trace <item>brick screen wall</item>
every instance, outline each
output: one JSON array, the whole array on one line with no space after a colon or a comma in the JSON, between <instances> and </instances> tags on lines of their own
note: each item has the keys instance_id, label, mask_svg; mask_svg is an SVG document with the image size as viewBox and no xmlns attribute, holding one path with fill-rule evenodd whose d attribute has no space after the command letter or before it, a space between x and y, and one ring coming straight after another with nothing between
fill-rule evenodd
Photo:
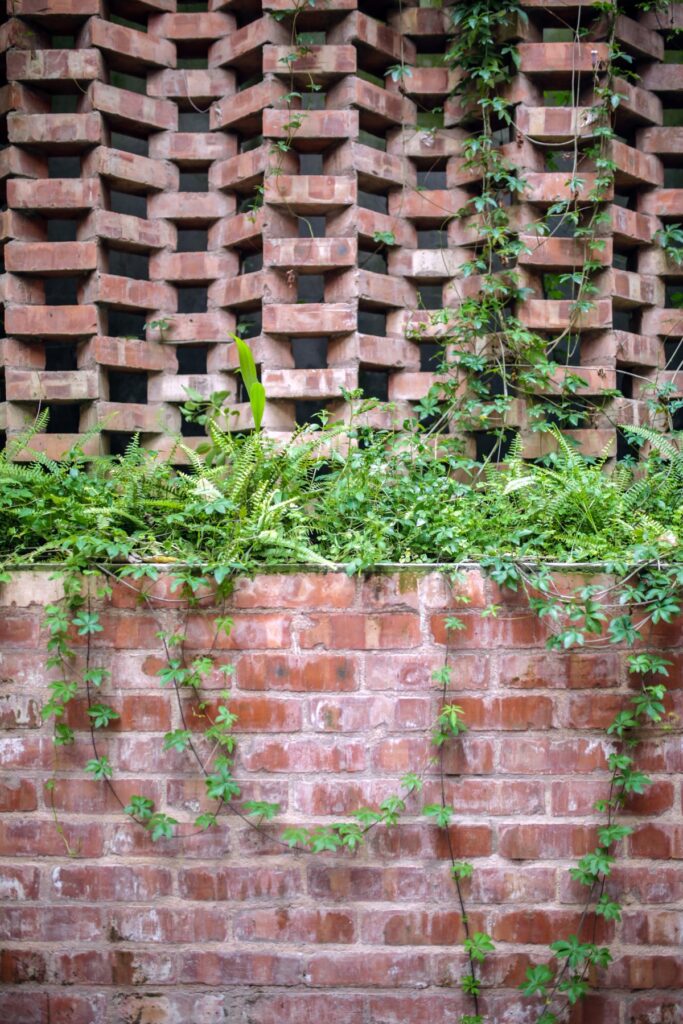
<instances>
[{"instance_id":1,"label":"brick screen wall","mask_svg":"<svg viewBox=\"0 0 683 1024\"><path fill-rule=\"evenodd\" d=\"M271 148L287 136L291 113L282 106L290 86L291 20L272 17L289 9L288 0L212 0L209 8L167 0L7 0L8 18L0 28L0 51L9 84L0 91L0 177L7 200L0 217L0 240L4 245L5 338L0 342L0 429L14 436L40 407L52 409L49 431L33 442L54 456L99 421L107 427L89 446L119 453L137 430L145 445L166 451L164 432L180 430L184 387L227 391L237 411L235 427L249 427L250 418L234 372L238 360L227 334L239 323L251 342L269 396L266 428L285 435L321 408L343 417L340 389L359 387L398 406L383 422L401 422L433 382L434 339L410 340L405 328L426 321L429 309L458 304L464 292L458 268L471 256L472 232L453 217L480 184L463 166L462 146L468 114L449 95L458 74L437 65L447 45L448 13L437 9L360 0L324 0L303 4L296 31L313 33L310 52L291 67L305 113L288 151L275 160ZM581 366L587 397L616 386L623 394L576 435L586 453L599 452L619 424L645 420L644 387L655 376L676 382L683 322L673 297L683 270L667 262L652 237L662 222L683 219L683 127L676 127L683 79L676 42L666 44L664 28L683 26L683 7L672 5L671 11L619 17L615 38L632 59L638 84L623 81L612 154L617 170L597 306L583 317L569 362ZM515 106L515 127L502 141L506 153L524 172L528 186L514 214L521 232L567 192L567 163L577 127L581 146L592 134L586 107L551 107L581 74L589 106L592 69L608 52L590 2L526 0L528 20L510 28L510 39L519 41L520 71L507 94ZM533 294L517 311L531 328L554 333L568 326L570 301L548 298L542 276L574 269L582 254L569 236L537 243L520 268ZM529 457L541 453L522 406L515 413ZM579 10L589 33L581 44L563 41L562 25L575 25ZM378 253L375 232L393 232L396 244ZM386 72L399 61L413 70L397 84ZM444 107L443 126L426 116L432 107ZM589 191L592 167L584 162L579 169ZM258 189L263 189L261 209L251 210Z\"/></svg>"},{"instance_id":2,"label":"brick screen wall","mask_svg":"<svg viewBox=\"0 0 683 1024\"><path fill-rule=\"evenodd\" d=\"M445 835L419 817L419 800L396 830L377 829L358 854L290 854L227 814L216 831L155 844L125 817L104 783L87 779L82 766L92 753L82 701L69 715L78 732L76 747L53 748L50 726L40 727L39 705L45 698L43 607L59 595L46 573L24 573L0 591L0 855L1 1019L4 1024L310 1024L454 1024L467 1009L457 983L464 964ZM493 1024L519 1024L537 1019L517 989L528 963L547 957L545 944L573 931L580 913L580 894L566 870L596 843L593 802L606 795L604 728L629 694L624 651L615 648L562 654L545 650L543 630L520 598L502 595L473 570L459 587L472 601L457 608L467 627L454 635L451 657L455 690L471 731L446 753L446 797L457 809L451 834L457 856L471 860L476 872L465 888L472 924L491 932L498 948L485 967L485 1009ZM396 792L398 779L429 756L428 730L440 702L430 673L444 664L444 615L453 608L441 576L406 572L354 581L343 574L268 576L241 583L228 603L235 630L217 654L236 666L232 706L239 716L237 774L246 797L280 802L282 823L325 823ZM621 851L615 875L625 908L622 922L601 928L616 957L595 994L571 1016L571 1024L680 1024L683 986L683 833L680 736L677 728L644 741L636 758L654 781L646 796L632 798L623 817L635 830ZM114 673L103 694L122 714L99 741L116 768L117 790L124 800L137 791L152 796L188 830L204 802L204 787L186 754L159 752L164 732L181 726L174 695L155 676L163 662L155 630L185 617L183 610L136 608L132 590L116 586L110 606L100 608L104 630L95 639L94 658ZM669 710L680 714L683 643L679 627L659 625L649 640L673 662ZM187 623L188 653L202 652L213 630L208 609L192 612ZM45 780L56 779L52 797L73 858L55 828ZM480 618L481 608L493 599L503 605L498 618ZM427 779L424 800L438 799L436 776Z\"/></svg>"}]
</instances>

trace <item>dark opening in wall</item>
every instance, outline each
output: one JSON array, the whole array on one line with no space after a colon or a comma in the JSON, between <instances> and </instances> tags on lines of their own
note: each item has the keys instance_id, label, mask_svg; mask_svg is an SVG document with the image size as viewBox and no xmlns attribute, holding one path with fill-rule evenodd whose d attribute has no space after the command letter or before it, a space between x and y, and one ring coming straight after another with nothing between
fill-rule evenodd
<instances>
[{"instance_id":1,"label":"dark opening in wall","mask_svg":"<svg viewBox=\"0 0 683 1024\"><path fill-rule=\"evenodd\" d=\"M147 197L144 195L140 196L125 192L123 192L113 189L109 189L109 207L111 211L123 214L131 215L146 219L147 215Z\"/></svg>"},{"instance_id":2,"label":"dark opening in wall","mask_svg":"<svg viewBox=\"0 0 683 1024\"><path fill-rule=\"evenodd\" d=\"M179 111L178 120L178 132L189 133L208 132L210 129L210 116L208 111L204 112L192 111Z\"/></svg>"},{"instance_id":3,"label":"dark opening in wall","mask_svg":"<svg viewBox=\"0 0 683 1024\"><path fill-rule=\"evenodd\" d=\"M364 309L360 308L358 312L358 332L383 337L386 337L386 312Z\"/></svg>"},{"instance_id":4,"label":"dark opening in wall","mask_svg":"<svg viewBox=\"0 0 683 1024\"><path fill-rule=\"evenodd\" d=\"M109 402L147 404L147 389L148 381L146 372L134 372L112 370L108 371Z\"/></svg>"},{"instance_id":5,"label":"dark opening in wall","mask_svg":"<svg viewBox=\"0 0 683 1024\"><path fill-rule=\"evenodd\" d=\"M239 274L247 274L261 270L263 266L263 254L259 252L257 253L240 255L240 263Z\"/></svg>"},{"instance_id":6,"label":"dark opening in wall","mask_svg":"<svg viewBox=\"0 0 683 1024\"><path fill-rule=\"evenodd\" d=\"M417 185L431 190L438 189L445 189L447 186L446 170L430 169L417 171Z\"/></svg>"},{"instance_id":7,"label":"dark opening in wall","mask_svg":"<svg viewBox=\"0 0 683 1024\"><path fill-rule=\"evenodd\" d=\"M576 335L565 335L558 340L549 356L552 360L560 365L573 366L579 366L581 361L580 356L580 337Z\"/></svg>"},{"instance_id":8,"label":"dark opening in wall","mask_svg":"<svg viewBox=\"0 0 683 1024\"><path fill-rule=\"evenodd\" d=\"M111 131L111 148L143 156L149 156L149 146L148 139L134 136L115 131Z\"/></svg>"},{"instance_id":9,"label":"dark opening in wall","mask_svg":"<svg viewBox=\"0 0 683 1024\"><path fill-rule=\"evenodd\" d=\"M380 252L363 250L359 250L358 255L358 265L360 269L367 270L376 273L383 274L387 274L388 270L386 254Z\"/></svg>"},{"instance_id":10,"label":"dark opening in wall","mask_svg":"<svg viewBox=\"0 0 683 1024\"><path fill-rule=\"evenodd\" d=\"M208 345L177 345L175 349L178 366L178 374L207 374Z\"/></svg>"},{"instance_id":11,"label":"dark opening in wall","mask_svg":"<svg viewBox=\"0 0 683 1024\"><path fill-rule=\"evenodd\" d=\"M115 24L118 24L122 26L132 28L145 33L147 32L147 15L139 11L139 16L135 20L115 14L110 13L108 20Z\"/></svg>"},{"instance_id":12,"label":"dark opening in wall","mask_svg":"<svg viewBox=\"0 0 683 1024\"><path fill-rule=\"evenodd\" d=\"M78 220L62 219L50 218L45 221L47 242L77 241Z\"/></svg>"},{"instance_id":13,"label":"dark opening in wall","mask_svg":"<svg viewBox=\"0 0 683 1024\"><path fill-rule=\"evenodd\" d=\"M634 210L636 208L637 200L635 194L616 193L615 191L613 203L621 208Z\"/></svg>"},{"instance_id":14,"label":"dark opening in wall","mask_svg":"<svg viewBox=\"0 0 683 1024\"><path fill-rule=\"evenodd\" d=\"M183 229L179 228L177 232L177 239L176 252L206 252L208 248L208 229Z\"/></svg>"},{"instance_id":15,"label":"dark opening in wall","mask_svg":"<svg viewBox=\"0 0 683 1024\"><path fill-rule=\"evenodd\" d=\"M370 370L361 368L359 371L358 380L359 387L366 398L373 398L383 401L388 401L388 392L389 374L385 371Z\"/></svg>"},{"instance_id":16,"label":"dark opening in wall","mask_svg":"<svg viewBox=\"0 0 683 1024\"><path fill-rule=\"evenodd\" d=\"M178 307L177 312L183 314L202 313L207 311L208 297L208 288L196 286L177 286Z\"/></svg>"},{"instance_id":17,"label":"dark opening in wall","mask_svg":"<svg viewBox=\"0 0 683 1024\"><path fill-rule=\"evenodd\" d=\"M146 314L138 313L115 309L107 309L107 315L108 325L107 330L109 335L115 337L144 338L145 332L144 326L147 320Z\"/></svg>"},{"instance_id":18,"label":"dark opening in wall","mask_svg":"<svg viewBox=\"0 0 683 1024\"><path fill-rule=\"evenodd\" d=\"M323 158L322 154L313 154L303 153L299 155L299 166L300 174L305 175L319 175L323 174Z\"/></svg>"},{"instance_id":19,"label":"dark opening in wall","mask_svg":"<svg viewBox=\"0 0 683 1024\"><path fill-rule=\"evenodd\" d=\"M52 277L44 279L45 299L46 305L77 305L79 300L78 297L78 289L82 282L81 278L75 277L71 277L53 278Z\"/></svg>"},{"instance_id":20,"label":"dark opening in wall","mask_svg":"<svg viewBox=\"0 0 683 1024\"><path fill-rule=\"evenodd\" d=\"M117 71L110 71L110 82L112 86L142 95L146 95L146 78L141 77Z\"/></svg>"},{"instance_id":21,"label":"dark opening in wall","mask_svg":"<svg viewBox=\"0 0 683 1024\"><path fill-rule=\"evenodd\" d=\"M259 336L262 329L262 313L260 309L240 314L237 325L237 332L239 336L246 340Z\"/></svg>"},{"instance_id":22,"label":"dark opening in wall","mask_svg":"<svg viewBox=\"0 0 683 1024\"><path fill-rule=\"evenodd\" d=\"M179 178L179 192L208 192L209 188L208 171L193 170L191 171L180 171Z\"/></svg>"},{"instance_id":23,"label":"dark opening in wall","mask_svg":"<svg viewBox=\"0 0 683 1024\"><path fill-rule=\"evenodd\" d=\"M629 435L620 428L616 429L616 457L617 461L622 461L628 458L636 463L639 458L639 449Z\"/></svg>"},{"instance_id":24,"label":"dark opening in wall","mask_svg":"<svg viewBox=\"0 0 683 1024\"><path fill-rule=\"evenodd\" d=\"M206 431L205 426L199 423L187 419L183 416L181 416L181 425L180 432L182 437L191 437L206 436Z\"/></svg>"},{"instance_id":25,"label":"dark opening in wall","mask_svg":"<svg viewBox=\"0 0 683 1024\"><path fill-rule=\"evenodd\" d=\"M292 353L296 369L322 369L327 368L328 347L329 341L327 337L293 337L291 341Z\"/></svg>"},{"instance_id":26,"label":"dark opening in wall","mask_svg":"<svg viewBox=\"0 0 683 1024\"><path fill-rule=\"evenodd\" d=\"M121 456L125 455L126 450L132 443L136 435L129 433L109 433L106 435L108 442L109 454L113 456Z\"/></svg>"},{"instance_id":27,"label":"dark opening in wall","mask_svg":"<svg viewBox=\"0 0 683 1024\"><path fill-rule=\"evenodd\" d=\"M442 307L443 303L443 287L439 284L421 284L417 290L418 304L425 309L438 309Z\"/></svg>"},{"instance_id":28,"label":"dark opening in wall","mask_svg":"<svg viewBox=\"0 0 683 1024\"><path fill-rule=\"evenodd\" d=\"M439 368L443 359L444 351L442 346L436 343L430 342L421 342L419 346L420 370L424 372L436 372Z\"/></svg>"},{"instance_id":29,"label":"dark opening in wall","mask_svg":"<svg viewBox=\"0 0 683 1024\"><path fill-rule=\"evenodd\" d=\"M612 266L619 269L631 272L637 272L638 268L638 254L636 249L618 252L616 251L613 252Z\"/></svg>"},{"instance_id":30,"label":"dark opening in wall","mask_svg":"<svg viewBox=\"0 0 683 1024\"><path fill-rule=\"evenodd\" d=\"M45 432L51 434L75 434L79 433L80 423L80 406L77 404L53 404L49 406L49 417Z\"/></svg>"},{"instance_id":31,"label":"dark opening in wall","mask_svg":"<svg viewBox=\"0 0 683 1024\"><path fill-rule=\"evenodd\" d=\"M422 230L418 229L417 234L418 248L423 249L435 249L448 248L448 232L444 229L434 229Z\"/></svg>"},{"instance_id":32,"label":"dark opening in wall","mask_svg":"<svg viewBox=\"0 0 683 1024\"><path fill-rule=\"evenodd\" d=\"M76 113L78 108L78 96L70 93L64 94L56 94L54 93L50 95L50 108L52 113Z\"/></svg>"},{"instance_id":33,"label":"dark opening in wall","mask_svg":"<svg viewBox=\"0 0 683 1024\"><path fill-rule=\"evenodd\" d=\"M318 414L324 410L327 404L325 400L307 401L295 401L295 418L298 425L314 422L319 422Z\"/></svg>"},{"instance_id":34,"label":"dark opening in wall","mask_svg":"<svg viewBox=\"0 0 683 1024\"><path fill-rule=\"evenodd\" d=\"M325 237L326 231L326 218L323 216L311 216L307 217L298 217L298 233L299 237L307 238L314 237Z\"/></svg>"},{"instance_id":35,"label":"dark opening in wall","mask_svg":"<svg viewBox=\"0 0 683 1024\"><path fill-rule=\"evenodd\" d=\"M208 69L208 55L192 55L179 57L178 56L176 65L178 69L192 70L204 70Z\"/></svg>"},{"instance_id":36,"label":"dark opening in wall","mask_svg":"<svg viewBox=\"0 0 683 1024\"><path fill-rule=\"evenodd\" d=\"M496 462L502 461L509 452L510 448L516 433L512 430L506 430L499 434L484 432L478 432L474 434L476 452L475 457L477 461L492 460Z\"/></svg>"},{"instance_id":37,"label":"dark opening in wall","mask_svg":"<svg viewBox=\"0 0 683 1024\"><path fill-rule=\"evenodd\" d=\"M74 49L76 45L75 36L71 35L52 35L50 39L50 49Z\"/></svg>"},{"instance_id":38,"label":"dark opening in wall","mask_svg":"<svg viewBox=\"0 0 683 1024\"><path fill-rule=\"evenodd\" d=\"M678 189L683 188L683 168L664 167L664 175L663 188L674 188Z\"/></svg>"},{"instance_id":39,"label":"dark opening in wall","mask_svg":"<svg viewBox=\"0 0 683 1024\"><path fill-rule=\"evenodd\" d=\"M297 301L305 303L322 303L324 300L324 293L325 279L324 275L300 275L297 279Z\"/></svg>"},{"instance_id":40,"label":"dark opening in wall","mask_svg":"<svg viewBox=\"0 0 683 1024\"><path fill-rule=\"evenodd\" d=\"M617 370L616 375L616 386L617 388L625 398L629 399L633 398L633 378L632 374L623 370Z\"/></svg>"},{"instance_id":41,"label":"dark opening in wall","mask_svg":"<svg viewBox=\"0 0 683 1024\"><path fill-rule=\"evenodd\" d=\"M683 340L680 339L676 340L668 340L664 342L664 349L666 365L666 369L670 371L677 371L683 369Z\"/></svg>"},{"instance_id":42,"label":"dark opening in wall","mask_svg":"<svg viewBox=\"0 0 683 1024\"><path fill-rule=\"evenodd\" d=\"M360 207L371 210L375 212L386 214L388 213L388 198L379 194L369 193L359 189L357 202Z\"/></svg>"},{"instance_id":43,"label":"dark opening in wall","mask_svg":"<svg viewBox=\"0 0 683 1024\"><path fill-rule=\"evenodd\" d=\"M114 249L109 249L107 254L108 262L108 272L113 275L117 275L139 280L149 280L149 255Z\"/></svg>"},{"instance_id":44,"label":"dark opening in wall","mask_svg":"<svg viewBox=\"0 0 683 1024\"><path fill-rule=\"evenodd\" d=\"M81 161L79 156L51 156L47 158L48 176L50 179L71 178L80 178L81 174Z\"/></svg>"},{"instance_id":45,"label":"dark opening in wall","mask_svg":"<svg viewBox=\"0 0 683 1024\"><path fill-rule=\"evenodd\" d=\"M258 148L263 144L264 140L262 135L257 135L251 137L240 139L239 144L239 153L242 154Z\"/></svg>"},{"instance_id":46,"label":"dark opening in wall","mask_svg":"<svg viewBox=\"0 0 683 1024\"><path fill-rule=\"evenodd\" d=\"M641 310L620 310L614 309L612 316L613 329L634 333L640 333Z\"/></svg>"},{"instance_id":47,"label":"dark opening in wall","mask_svg":"<svg viewBox=\"0 0 683 1024\"><path fill-rule=\"evenodd\" d=\"M386 152L387 144L386 139L382 137L365 130L359 130L359 142L380 151Z\"/></svg>"},{"instance_id":48,"label":"dark opening in wall","mask_svg":"<svg viewBox=\"0 0 683 1024\"><path fill-rule=\"evenodd\" d=\"M75 345L71 344L64 344L57 342L44 342L45 360L45 371L74 371L78 369L77 360L77 349Z\"/></svg>"}]
</instances>

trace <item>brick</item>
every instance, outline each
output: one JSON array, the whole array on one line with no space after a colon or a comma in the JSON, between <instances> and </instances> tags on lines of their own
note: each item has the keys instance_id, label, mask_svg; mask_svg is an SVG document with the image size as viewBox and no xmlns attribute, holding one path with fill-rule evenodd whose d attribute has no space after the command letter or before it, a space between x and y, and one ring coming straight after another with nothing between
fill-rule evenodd
<instances>
[{"instance_id":1,"label":"brick","mask_svg":"<svg viewBox=\"0 0 683 1024\"><path fill-rule=\"evenodd\" d=\"M8 307L5 319L7 332L16 336L30 335L51 337L55 338L92 335L98 332L97 315L96 307L91 305L81 306L26 306Z\"/></svg>"},{"instance_id":2,"label":"brick","mask_svg":"<svg viewBox=\"0 0 683 1024\"><path fill-rule=\"evenodd\" d=\"M89 210L93 207L100 206L102 202L101 186L99 181L89 180L80 181L69 178L32 181L16 179L7 182L7 197L11 206L19 210L35 210L36 212L69 211L77 212Z\"/></svg>"},{"instance_id":3,"label":"brick","mask_svg":"<svg viewBox=\"0 0 683 1024\"><path fill-rule=\"evenodd\" d=\"M266 109L281 100L287 91L285 86L279 82L271 79L245 89L228 100L219 99L210 106L210 127L212 131L227 128L233 131L240 131L246 134L265 134L263 123Z\"/></svg>"},{"instance_id":4,"label":"brick","mask_svg":"<svg viewBox=\"0 0 683 1024\"><path fill-rule=\"evenodd\" d=\"M352 178L311 175L294 177L283 173L283 175L268 177L265 182L265 201L276 206L284 206L291 212L301 215L320 215L351 205L356 202L356 181Z\"/></svg>"},{"instance_id":5,"label":"brick","mask_svg":"<svg viewBox=\"0 0 683 1024\"><path fill-rule=\"evenodd\" d=\"M79 224L78 233L80 239L96 239L109 242L113 248L136 252L146 252L163 248L172 243L172 225L161 222L148 221L136 216L98 209L96 209Z\"/></svg>"},{"instance_id":6,"label":"brick","mask_svg":"<svg viewBox=\"0 0 683 1024\"><path fill-rule=\"evenodd\" d=\"M84 158L82 165L82 173L88 177L98 175L108 181L112 188L124 191L139 191L176 190L178 186L178 172L174 166L164 161L154 160L134 154L101 146Z\"/></svg>"},{"instance_id":7,"label":"brick","mask_svg":"<svg viewBox=\"0 0 683 1024\"><path fill-rule=\"evenodd\" d=\"M74 81L82 85L102 77L104 72L104 63L100 51L93 49L81 48L77 50L59 49L44 49L28 50L16 49L9 52L7 58L7 75L10 80L32 82L65 82Z\"/></svg>"},{"instance_id":8,"label":"brick","mask_svg":"<svg viewBox=\"0 0 683 1024\"><path fill-rule=\"evenodd\" d=\"M101 901L116 901L135 902L155 899L170 894L172 877L170 870L150 865L136 865L135 870L130 867L99 864L95 867L83 867L75 865L55 867L51 876L51 883L54 896L59 899L79 899Z\"/></svg>"},{"instance_id":9,"label":"brick","mask_svg":"<svg viewBox=\"0 0 683 1024\"><path fill-rule=\"evenodd\" d=\"M181 69L179 70L166 70L149 75L147 81L147 91L149 95L181 100L189 98L196 104L208 105L218 97L224 97L235 93L235 76L220 69Z\"/></svg>"},{"instance_id":10,"label":"brick","mask_svg":"<svg viewBox=\"0 0 683 1024\"><path fill-rule=\"evenodd\" d=\"M103 142L101 114L93 113L57 114L48 113L32 114L10 113L7 118L10 143L46 149L54 151L58 148L61 155L77 153Z\"/></svg>"},{"instance_id":11,"label":"brick","mask_svg":"<svg viewBox=\"0 0 683 1024\"><path fill-rule=\"evenodd\" d=\"M357 614L337 615L309 615L310 625L303 627L300 633L300 642L302 647L307 648L322 646L328 649L352 649L403 648L416 646L419 641L419 622L416 615L409 613L388 613L362 616Z\"/></svg>"},{"instance_id":12,"label":"brick","mask_svg":"<svg viewBox=\"0 0 683 1024\"><path fill-rule=\"evenodd\" d=\"M57 275L85 273L95 269L97 265L97 248L95 242L10 242L5 248L5 265L7 270L14 273L33 273L52 276Z\"/></svg>"},{"instance_id":13,"label":"brick","mask_svg":"<svg viewBox=\"0 0 683 1024\"><path fill-rule=\"evenodd\" d=\"M106 21L95 16L87 21L78 39L78 47L95 47L107 54L110 61L135 74L139 73L140 67L174 67L176 60L175 47L172 42L132 28Z\"/></svg>"},{"instance_id":14,"label":"brick","mask_svg":"<svg viewBox=\"0 0 683 1024\"><path fill-rule=\"evenodd\" d=\"M88 95L88 99L93 109L107 116L107 121L125 130L130 129L137 135L142 127L149 131L176 130L178 122L178 113L176 105L170 101L144 96L99 82L95 82L91 85Z\"/></svg>"},{"instance_id":15,"label":"brick","mask_svg":"<svg viewBox=\"0 0 683 1024\"><path fill-rule=\"evenodd\" d=\"M263 306L263 331L275 335L281 334L295 336L316 336L330 334L344 334L352 332L355 328L355 317L350 307L344 304L324 303L326 304L309 303L304 305L280 304Z\"/></svg>"}]
</instances>

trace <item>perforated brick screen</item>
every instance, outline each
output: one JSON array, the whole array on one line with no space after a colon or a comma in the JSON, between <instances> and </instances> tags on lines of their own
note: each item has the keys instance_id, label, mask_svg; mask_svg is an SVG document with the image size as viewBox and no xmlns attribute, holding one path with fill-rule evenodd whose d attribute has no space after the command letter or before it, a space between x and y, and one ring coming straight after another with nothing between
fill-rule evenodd
<instances>
[{"instance_id":1,"label":"perforated brick screen","mask_svg":"<svg viewBox=\"0 0 683 1024\"><path fill-rule=\"evenodd\" d=\"M235 428L250 426L228 334L238 326L251 343L269 399L265 426L285 435L324 407L342 417L341 388L357 388L397 405L381 422L401 422L428 390L433 378L434 339L412 340L406 327L463 298L462 264L471 257L472 235L454 215L481 185L463 165L466 112L450 96L458 73L438 64L448 44L449 12L435 8L346 0L304 3L294 30L307 36L306 52L292 63L292 17L277 18L292 0L212 0L208 6L164 0L127 0L106 6L95 0L8 0L8 18L0 29L0 49L9 84L0 91L3 142L0 167L7 204L0 217L4 257L5 336L0 343L0 429L14 437L40 408L51 408L50 426L32 442L54 456L99 421L107 426L89 447L118 453L138 430L146 446L167 451L169 432L179 432L187 385L205 394L226 389L236 410ZM597 300L579 324L567 362L585 378L584 396L617 387L622 393L575 434L586 452L595 454L615 432L615 423L644 422L648 380L678 380L678 346L683 330L675 294L683 269L670 263L652 238L662 223L683 219L683 127L677 127L683 68L664 29L683 26L681 6L668 11L618 18L616 36L640 79L616 82L622 98L611 148L617 171ZM510 29L522 62L507 97L515 103L515 126L502 140L504 151L523 171L528 185L512 215L522 230L565 194L574 139L591 138L590 108L556 105L577 80L591 89L591 70L607 53L591 1L526 0L529 18ZM534 294L516 310L531 328L553 332L568 325L570 301L549 297L544 277L577 267L577 241L558 232L521 259L521 273ZM575 27L579 10L589 33L581 43L566 41L565 25ZM405 63L413 72L394 81L387 69ZM535 456L538 435L527 432L525 454ZM529 428L522 403L513 425ZM394 244L377 246L377 234L391 233ZM595 174L582 166L587 191ZM183 426L188 444L195 427Z\"/></svg>"}]
</instances>

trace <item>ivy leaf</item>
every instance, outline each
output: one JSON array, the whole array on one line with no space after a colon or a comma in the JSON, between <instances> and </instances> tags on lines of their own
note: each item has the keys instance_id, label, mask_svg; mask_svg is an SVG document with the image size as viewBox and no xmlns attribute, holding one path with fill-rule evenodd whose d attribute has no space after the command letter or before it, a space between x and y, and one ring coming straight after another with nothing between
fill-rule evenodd
<instances>
[{"instance_id":1,"label":"ivy leaf","mask_svg":"<svg viewBox=\"0 0 683 1024\"><path fill-rule=\"evenodd\" d=\"M401 785L408 793L419 792L423 789L423 780L415 773L409 772L401 778Z\"/></svg>"},{"instance_id":2,"label":"ivy leaf","mask_svg":"<svg viewBox=\"0 0 683 1024\"><path fill-rule=\"evenodd\" d=\"M118 719L120 716L114 709L107 705L101 704L96 704L89 707L88 714L92 720L93 728L103 728L108 726L112 720Z\"/></svg>"},{"instance_id":3,"label":"ivy leaf","mask_svg":"<svg viewBox=\"0 0 683 1024\"><path fill-rule=\"evenodd\" d=\"M195 818L195 826L203 830L207 830L217 825L217 818L215 814L209 813L204 813Z\"/></svg>"},{"instance_id":4,"label":"ivy leaf","mask_svg":"<svg viewBox=\"0 0 683 1024\"><path fill-rule=\"evenodd\" d=\"M560 982L559 986L559 990L565 993L570 1004L573 1005L579 1001L587 993L589 986L587 982L579 975L573 975Z\"/></svg>"},{"instance_id":5,"label":"ivy leaf","mask_svg":"<svg viewBox=\"0 0 683 1024\"><path fill-rule=\"evenodd\" d=\"M286 829L282 832L281 838L290 848L299 847L308 847L310 838L308 830L300 827L298 828L291 827Z\"/></svg>"},{"instance_id":6,"label":"ivy leaf","mask_svg":"<svg viewBox=\"0 0 683 1024\"><path fill-rule=\"evenodd\" d=\"M171 732L166 733L164 737L163 746L163 751L176 750L180 752L184 751L188 747L191 737L191 733L187 730L178 729Z\"/></svg>"},{"instance_id":7,"label":"ivy leaf","mask_svg":"<svg viewBox=\"0 0 683 1024\"><path fill-rule=\"evenodd\" d=\"M603 894L596 905L595 912L598 916L602 916L606 920L621 921L621 905L613 901L605 894Z\"/></svg>"},{"instance_id":8,"label":"ivy leaf","mask_svg":"<svg viewBox=\"0 0 683 1024\"><path fill-rule=\"evenodd\" d=\"M423 814L433 819L434 823L440 828L446 828L449 826L455 810L449 806L438 804L430 804L423 807Z\"/></svg>"},{"instance_id":9,"label":"ivy leaf","mask_svg":"<svg viewBox=\"0 0 683 1024\"><path fill-rule=\"evenodd\" d=\"M473 864L466 862L457 862L451 865L451 874L454 879L462 880L471 877L473 873Z\"/></svg>"},{"instance_id":10,"label":"ivy leaf","mask_svg":"<svg viewBox=\"0 0 683 1024\"><path fill-rule=\"evenodd\" d=\"M98 614L82 611L72 618L72 624L77 627L78 635L91 635L104 630L104 627L100 623Z\"/></svg>"},{"instance_id":11,"label":"ivy leaf","mask_svg":"<svg viewBox=\"0 0 683 1024\"><path fill-rule=\"evenodd\" d=\"M175 826L178 824L177 820L164 813L156 812L151 817L148 824L148 829L150 830L152 841L155 842L163 838L172 838L175 830Z\"/></svg>"},{"instance_id":12,"label":"ivy leaf","mask_svg":"<svg viewBox=\"0 0 683 1024\"><path fill-rule=\"evenodd\" d=\"M272 803L261 801L246 801L243 806L246 814L264 820L270 821L279 813L280 805L276 803Z\"/></svg>"},{"instance_id":13,"label":"ivy leaf","mask_svg":"<svg viewBox=\"0 0 683 1024\"><path fill-rule=\"evenodd\" d=\"M547 986L552 982L554 975L547 965L542 964L531 967L528 967L526 971L526 981L519 986L525 995L530 996L538 995L545 996L547 993Z\"/></svg>"},{"instance_id":14,"label":"ivy leaf","mask_svg":"<svg viewBox=\"0 0 683 1024\"><path fill-rule=\"evenodd\" d=\"M479 962L483 962L489 953L495 950L495 946L491 938L488 934L480 932L475 932L471 937L465 940L464 945L465 950L471 958Z\"/></svg>"},{"instance_id":15,"label":"ivy leaf","mask_svg":"<svg viewBox=\"0 0 683 1024\"><path fill-rule=\"evenodd\" d=\"M85 770L93 775L95 779L101 780L111 778L113 774L113 769L107 757L101 757L99 758L91 759L86 763Z\"/></svg>"},{"instance_id":16,"label":"ivy leaf","mask_svg":"<svg viewBox=\"0 0 683 1024\"><path fill-rule=\"evenodd\" d=\"M75 732L68 726L61 723L56 723L54 734L53 741L56 746L64 746L72 744L75 739Z\"/></svg>"},{"instance_id":17,"label":"ivy leaf","mask_svg":"<svg viewBox=\"0 0 683 1024\"><path fill-rule=\"evenodd\" d=\"M148 820L152 814L154 805L152 800L140 795L132 795L128 804L124 809L124 813L132 816L144 821Z\"/></svg>"}]
</instances>

